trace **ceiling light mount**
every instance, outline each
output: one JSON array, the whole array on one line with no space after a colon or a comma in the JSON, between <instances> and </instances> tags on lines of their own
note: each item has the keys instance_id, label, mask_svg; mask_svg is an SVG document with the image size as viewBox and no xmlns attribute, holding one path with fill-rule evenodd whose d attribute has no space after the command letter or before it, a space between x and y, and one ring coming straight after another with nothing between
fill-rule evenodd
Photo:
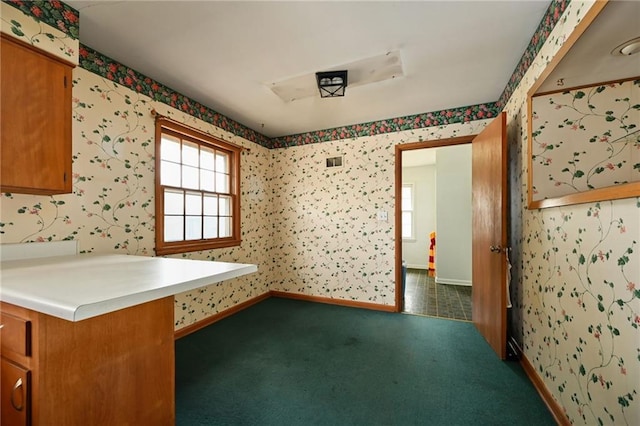
<instances>
[{"instance_id":1,"label":"ceiling light mount","mask_svg":"<svg viewBox=\"0 0 640 426\"><path fill-rule=\"evenodd\" d=\"M340 97L344 96L347 83L347 70L338 71L316 72L317 83L321 98L334 97Z\"/></svg>"}]
</instances>

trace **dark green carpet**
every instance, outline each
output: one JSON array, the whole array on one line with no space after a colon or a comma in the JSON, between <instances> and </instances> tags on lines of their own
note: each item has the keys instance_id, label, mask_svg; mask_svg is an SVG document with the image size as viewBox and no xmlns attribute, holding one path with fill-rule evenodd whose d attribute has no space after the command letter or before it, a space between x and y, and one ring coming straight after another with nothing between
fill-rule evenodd
<instances>
[{"instance_id":1,"label":"dark green carpet","mask_svg":"<svg viewBox=\"0 0 640 426\"><path fill-rule=\"evenodd\" d=\"M551 425L555 423L518 363L500 361L470 323L372 311L299 301L271 298L206 328L176 341L176 413L178 426L207 425L527 425Z\"/></svg>"}]
</instances>

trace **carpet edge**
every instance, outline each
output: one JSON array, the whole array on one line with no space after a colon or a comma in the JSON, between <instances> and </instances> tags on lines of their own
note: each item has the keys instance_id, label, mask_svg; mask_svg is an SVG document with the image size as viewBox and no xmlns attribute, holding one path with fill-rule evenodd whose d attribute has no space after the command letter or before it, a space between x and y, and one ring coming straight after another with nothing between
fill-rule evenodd
<instances>
[{"instance_id":1,"label":"carpet edge","mask_svg":"<svg viewBox=\"0 0 640 426\"><path fill-rule=\"evenodd\" d=\"M298 300L335 305L357 308L361 308L392 313L397 312L395 305L387 305L365 302L329 298L318 296L307 295L298 293L291 293L271 290L269 294L273 297Z\"/></svg>"},{"instance_id":2,"label":"carpet edge","mask_svg":"<svg viewBox=\"0 0 640 426\"><path fill-rule=\"evenodd\" d=\"M176 340L186 336L205 327L237 313L271 297L270 291L256 297L247 300L230 308L212 315L194 323L179 329L174 332L174 340Z\"/></svg>"}]
</instances>

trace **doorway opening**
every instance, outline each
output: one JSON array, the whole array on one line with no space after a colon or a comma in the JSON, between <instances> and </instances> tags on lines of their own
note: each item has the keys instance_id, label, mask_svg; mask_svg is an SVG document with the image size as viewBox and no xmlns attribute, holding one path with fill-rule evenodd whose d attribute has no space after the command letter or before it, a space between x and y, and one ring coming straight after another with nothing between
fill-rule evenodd
<instances>
[{"instance_id":1,"label":"doorway opening","mask_svg":"<svg viewBox=\"0 0 640 426\"><path fill-rule=\"evenodd\" d=\"M396 308L400 312L466 321L472 321L471 249L472 245L471 224L471 142L476 135L401 145L396 146L396 235L396 278L400 285L396 290Z\"/></svg>"}]
</instances>

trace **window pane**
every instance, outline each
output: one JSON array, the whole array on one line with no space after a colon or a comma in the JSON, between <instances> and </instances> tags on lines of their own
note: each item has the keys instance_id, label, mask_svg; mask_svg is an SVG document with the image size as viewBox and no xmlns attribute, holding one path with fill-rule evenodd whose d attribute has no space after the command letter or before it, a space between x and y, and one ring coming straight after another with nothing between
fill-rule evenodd
<instances>
[{"instance_id":1,"label":"window pane","mask_svg":"<svg viewBox=\"0 0 640 426\"><path fill-rule=\"evenodd\" d=\"M195 167L187 166L182 166L182 187L195 189L199 189L199 169Z\"/></svg>"},{"instance_id":2,"label":"window pane","mask_svg":"<svg viewBox=\"0 0 640 426\"><path fill-rule=\"evenodd\" d=\"M412 212L403 212L402 215L402 238L411 238L412 236L412 220L413 216Z\"/></svg>"},{"instance_id":3,"label":"window pane","mask_svg":"<svg viewBox=\"0 0 640 426\"><path fill-rule=\"evenodd\" d=\"M162 161L161 164L161 169L160 173L161 177L161 185L168 186L172 186L179 187L181 182L180 169L180 165L172 162Z\"/></svg>"},{"instance_id":4,"label":"window pane","mask_svg":"<svg viewBox=\"0 0 640 426\"><path fill-rule=\"evenodd\" d=\"M211 216L217 216L218 214L218 198L217 196L213 196L205 195L204 198L204 206L203 204L204 210L204 215Z\"/></svg>"},{"instance_id":5,"label":"window pane","mask_svg":"<svg viewBox=\"0 0 640 426\"><path fill-rule=\"evenodd\" d=\"M186 234L185 239L188 240L201 239L202 231L202 216L186 216Z\"/></svg>"},{"instance_id":6,"label":"window pane","mask_svg":"<svg viewBox=\"0 0 640 426\"><path fill-rule=\"evenodd\" d=\"M408 211L412 210L412 202L411 198L405 199L407 198L403 198L402 200L402 204L401 209L404 211Z\"/></svg>"},{"instance_id":7,"label":"window pane","mask_svg":"<svg viewBox=\"0 0 640 426\"><path fill-rule=\"evenodd\" d=\"M240 170L241 154L235 147L221 140L212 139L204 133L201 139L194 129L192 134L186 128L168 120L158 120L155 125L160 137L157 141L158 154L155 159L156 169L156 219L161 226L157 230L157 256L184 250L204 250L207 246L208 241L225 240L223 245L236 245L237 241L228 241L235 236L236 221L234 204L236 196L240 196L240 188L237 184ZM189 244L178 244L185 241Z\"/></svg>"},{"instance_id":8,"label":"window pane","mask_svg":"<svg viewBox=\"0 0 640 426\"><path fill-rule=\"evenodd\" d=\"M222 216L230 216L231 214L231 198L229 197L222 197L222 195L219 199L219 215Z\"/></svg>"},{"instance_id":9,"label":"window pane","mask_svg":"<svg viewBox=\"0 0 640 426\"><path fill-rule=\"evenodd\" d=\"M411 191L412 187L410 186L404 185L402 188L402 198L411 198Z\"/></svg>"},{"instance_id":10,"label":"window pane","mask_svg":"<svg viewBox=\"0 0 640 426\"><path fill-rule=\"evenodd\" d=\"M227 217L220 217L220 229L219 233L220 233L219 237L221 238L226 237L230 237L231 235L231 218Z\"/></svg>"},{"instance_id":11,"label":"window pane","mask_svg":"<svg viewBox=\"0 0 640 426\"><path fill-rule=\"evenodd\" d=\"M186 215L202 215L202 195L199 193L186 193Z\"/></svg>"},{"instance_id":12,"label":"window pane","mask_svg":"<svg viewBox=\"0 0 640 426\"><path fill-rule=\"evenodd\" d=\"M184 195L182 191L169 190L165 189L164 196L164 213L167 215L180 215L184 214Z\"/></svg>"},{"instance_id":13,"label":"window pane","mask_svg":"<svg viewBox=\"0 0 640 426\"><path fill-rule=\"evenodd\" d=\"M200 169L200 189L204 191L211 191L211 192L215 191L215 181L214 172Z\"/></svg>"},{"instance_id":14,"label":"window pane","mask_svg":"<svg viewBox=\"0 0 640 426\"><path fill-rule=\"evenodd\" d=\"M412 210L413 208L412 203L413 205L413 196L412 198L413 187L411 186L403 186L402 189L402 193L401 208L403 211L406 210Z\"/></svg>"},{"instance_id":15,"label":"window pane","mask_svg":"<svg viewBox=\"0 0 640 426\"><path fill-rule=\"evenodd\" d=\"M222 193L230 193L229 182L229 176L225 174L220 173L216 173L216 177L215 175L216 180L215 184L216 188L215 192Z\"/></svg>"},{"instance_id":16,"label":"window pane","mask_svg":"<svg viewBox=\"0 0 640 426\"><path fill-rule=\"evenodd\" d=\"M192 143L184 142L182 148L182 164L184 164L197 167L199 164L198 158L199 154L199 149L197 144Z\"/></svg>"},{"instance_id":17,"label":"window pane","mask_svg":"<svg viewBox=\"0 0 640 426\"><path fill-rule=\"evenodd\" d=\"M166 215L164 222L164 239L166 242L175 241L181 241L184 239L183 228L183 216L170 216Z\"/></svg>"},{"instance_id":18,"label":"window pane","mask_svg":"<svg viewBox=\"0 0 640 426\"><path fill-rule=\"evenodd\" d=\"M229 155L221 152L216 152L215 161L215 170L218 172L229 173Z\"/></svg>"},{"instance_id":19,"label":"window pane","mask_svg":"<svg viewBox=\"0 0 640 426\"><path fill-rule=\"evenodd\" d=\"M218 217L204 217L204 239L211 238L218 238Z\"/></svg>"},{"instance_id":20,"label":"window pane","mask_svg":"<svg viewBox=\"0 0 640 426\"><path fill-rule=\"evenodd\" d=\"M163 133L161 141L161 160L170 160L174 162L180 162L180 139L164 134Z\"/></svg>"},{"instance_id":21,"label":"window pane","mask_svg":"<svg viewBox=\"0 0 640 426\"><path fill-rule=\"evenodd\" d=\"M214 158L215 154L213 149L208 148L204 147L201 147L200 154L200 167L203 169L214 170Z\"/></svg>"}]
</instances>

